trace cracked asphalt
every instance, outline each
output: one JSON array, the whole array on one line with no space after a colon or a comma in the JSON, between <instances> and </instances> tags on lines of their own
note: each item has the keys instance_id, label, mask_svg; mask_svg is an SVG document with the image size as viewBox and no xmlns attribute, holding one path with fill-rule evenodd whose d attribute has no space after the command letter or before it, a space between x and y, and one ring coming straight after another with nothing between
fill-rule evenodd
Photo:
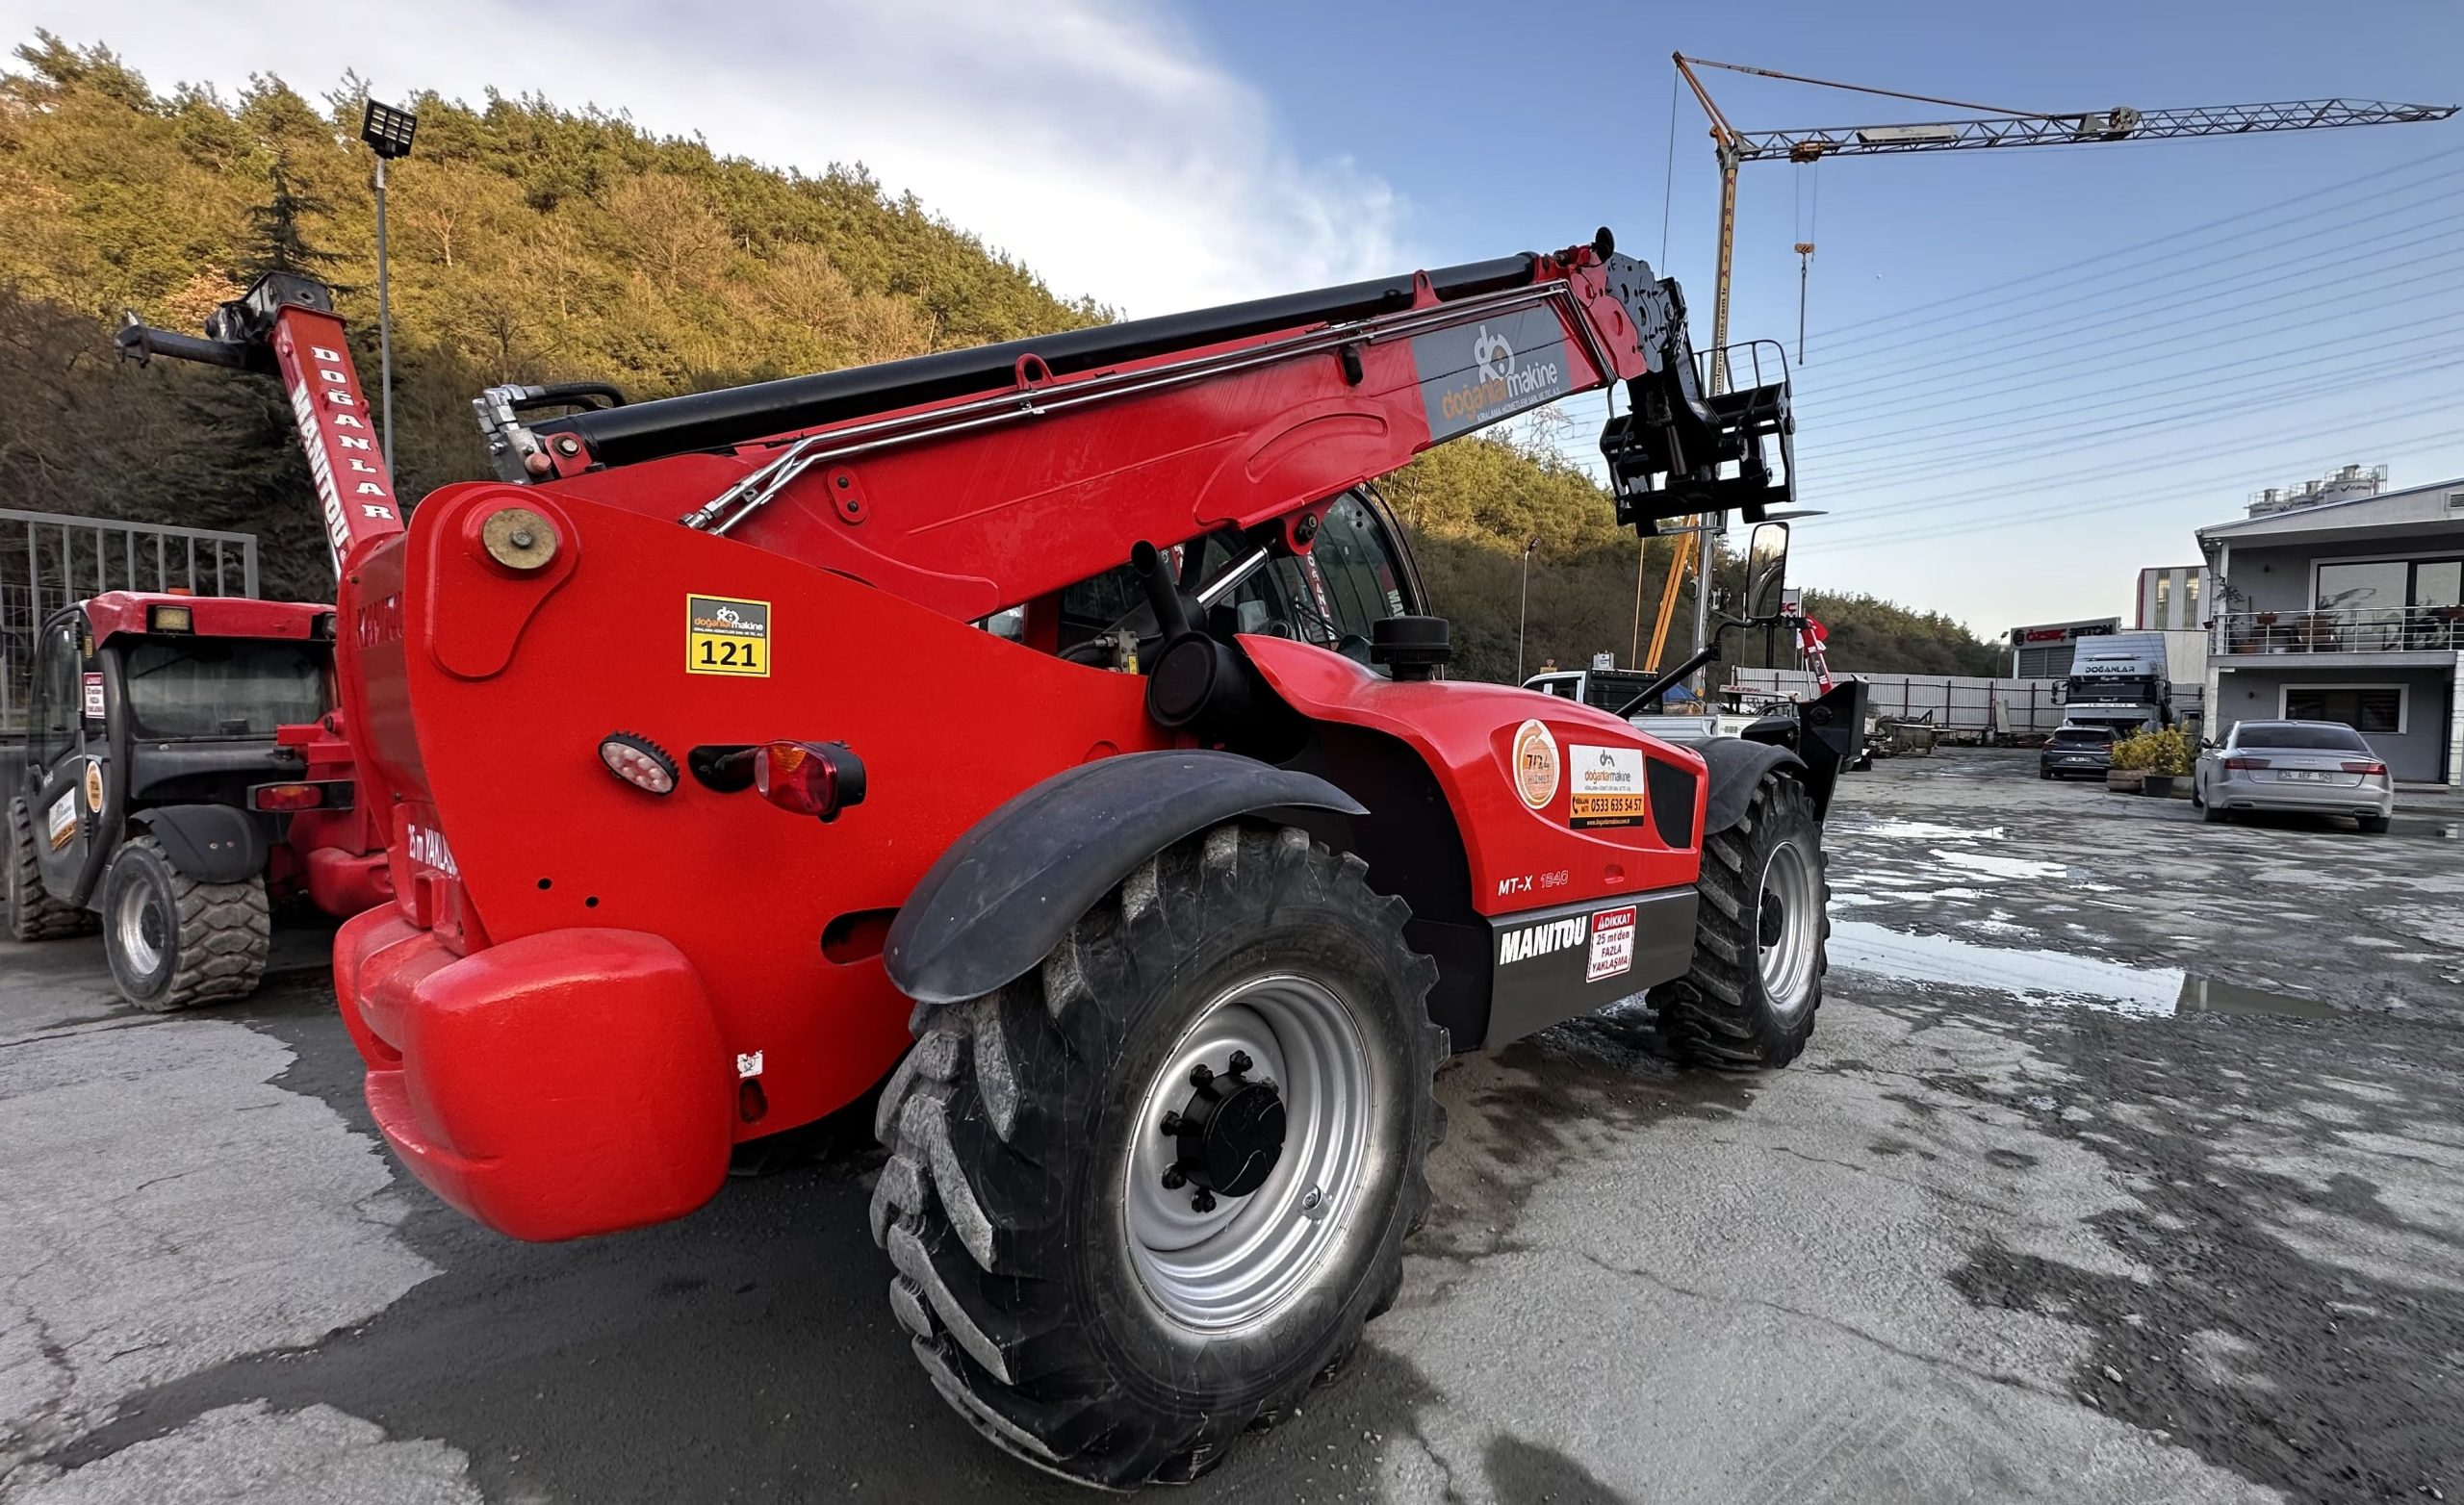
<instances>
[{"instance_id":1,"label":"cracked asphalt","mask_svg":"<svg viewBox=\"0 0 2464 1505\"><path fill-rule=\"evenodd\" d=\"M1441 1205L1412 1247L1404 1292L1344 1378L1180 1497L1464 1501L2464 1499L2464 850L2452 835L2464 802L2411 797L2390 836L2297 822L2207 829L2183 804L2038 782L2032 755L1969 752L1885 764L1849 781L1831 827L1837 933L1819 1031L1797 1067L1754 1079L1677 1071L1639 1011L1577 1022L1442 1074L1452 1132L1430 1164ZM995 1456L937 1401L882 1299L887 1268L863 1231L872 1159L849 1143L729 1188L680 1224L577 1245L520 1246L466 1225L394 1168L369 1130L352 1054L314 972L286 976L249 1002L157 1020L115 1005L90 940L0 950L0 1499L37 1504L180 1501L1063 1500L1085 1496Z\"/></svg>"}]
</instances>

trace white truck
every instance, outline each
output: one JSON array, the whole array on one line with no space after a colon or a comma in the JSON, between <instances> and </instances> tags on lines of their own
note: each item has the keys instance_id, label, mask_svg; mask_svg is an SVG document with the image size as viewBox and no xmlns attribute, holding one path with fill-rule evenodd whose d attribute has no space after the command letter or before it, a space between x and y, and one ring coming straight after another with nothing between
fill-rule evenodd
<instances>
[{"instance_id":1,"label":"white truck","mask_svg":"<svg viewBox=\"0 0 2464 1505\"><path fill-rule=\"evenodd\" d=\"M2170 726L2173 720L2167 634L2150 631L2080 638L2067 682L2066 720L2067 724L2109 727L2118 734Z\"/></svg>"}]
</instances>

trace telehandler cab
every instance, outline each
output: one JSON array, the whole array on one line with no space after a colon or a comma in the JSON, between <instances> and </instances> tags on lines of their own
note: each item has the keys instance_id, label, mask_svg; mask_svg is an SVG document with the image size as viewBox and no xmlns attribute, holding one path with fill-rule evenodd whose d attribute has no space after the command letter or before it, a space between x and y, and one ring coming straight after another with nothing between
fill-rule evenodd
<instances>
[{"instance_id":1,"label":"telehandler cab","mask_svg":"<svg viewBox=\"0 0 2464 1505\"><path fill-rule=\"evenodd\" d=\"M127 347L277 372L294 397L342 568L340 659L362 786L388 808L396 902L343 928L334 977L376 1123L418 1177L468 1214L520 1238L575 1238L682 1216L718 1191L732 1147L878 1095L886 1162L871 1208L894 1311L933 1384L988 1440L1037 1466L1104 1487L1195 1476L1340 1365L1399 1288L1401 1241L1427 1211L1435 1064L1647 991L1676 1052L1714 1066L1782 1066L1804 1048L1820 998L1827 919L1820 819L1863 719L1854 685L1743 737L1686 751L1601 711L1512 687L1443 679L1450 640L1372 483L1435 444L1572 394L1615 383L1629 399L1602 441L1622 522L1766 507L1789 497L1787 387L1703 393L1680 293L1601 235L1586 245L630 406L607 389L496 388L475 403L502 481L445 486L402 528L351 369L324 289L274 276L218 314L205 340L131 327Z\"/></svg>"}]
</instances>

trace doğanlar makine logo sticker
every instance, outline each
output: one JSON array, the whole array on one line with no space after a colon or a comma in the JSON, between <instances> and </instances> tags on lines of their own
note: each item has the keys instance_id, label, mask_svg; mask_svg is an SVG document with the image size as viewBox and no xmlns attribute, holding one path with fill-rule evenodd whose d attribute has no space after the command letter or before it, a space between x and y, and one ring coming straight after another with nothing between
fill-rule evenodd
<instances>
[{"instance_id":1,"label":"do\u011fanlar makine logo sticker","mask_svg":"<svg viewBox=\"0 0 2464 1505\"><path fill-rule=\"evenodd\" d=\"M1506 381L1514 371L1515 353L1511 343L1502 334L1494 334L1482 323L1476 335L1471 352L1482 383Z\"/></svg>"},{"instance_id":2,"label":"do\u011fanlar makine logo sticker","mask_svg":"<svg viewBox=\"0 0 2464 1505\"><path fill-rule=\"evenodd\" d=\"M1571 390L1570 356L1564 323L1555 309L1544 306L1522 309L1412 338L1412 350L1432 437L1441 440L1568 395Z\"/></svg>"}]
</instances>

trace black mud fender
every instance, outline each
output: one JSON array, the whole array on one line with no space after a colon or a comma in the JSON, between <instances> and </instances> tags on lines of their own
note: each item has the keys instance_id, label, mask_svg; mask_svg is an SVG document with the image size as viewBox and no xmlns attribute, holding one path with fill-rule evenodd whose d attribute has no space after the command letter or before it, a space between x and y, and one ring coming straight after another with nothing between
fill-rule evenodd
<instances>
[{"instance_id":1,"label":"black mud fender","mask_svg":"<svg viewBox=\"0 0 2464 1505\"><path fill-rule=\"evenodd\" d=\"M219 804L161 805L131 813L128 826L150 833L161 843L171 865L180 873L202 882L238 882L264 871L268 858L268 843L263 829L249 812Z\"/></svg>"},{"instance_id":2,"label":"black mud fender","mask_svg":"<svg viewBox=\"0 0 2464 1505\"><path fill-rule=\"evenodd\" d=\"M887 975L903 993L920 1002L947 1005L989 993L1037 966L1090 908L1145 859L1179 840L1234 817L1276 809L1308 808L1364 816L1366 808L1323 778L1218 751L1171 751L1110 756L1053 776L1005 803L952 844L921 879L890 927L884 953Z\"/></svg>"},{"instance_id":3,"label":"black mud fender","mask_svg":"<svg viewBox=\"0 0 2464 1505\"><path fill-rule=\"evenodd\" d=\"M1692 747L1705 760L1709 787L1704 834L1705 838L1733 827L1745 814L1756 787L1771 769L1784 767L1805 771L1806 762L1786 746L1720 736Z\"/></svg>"}]
</instances>

